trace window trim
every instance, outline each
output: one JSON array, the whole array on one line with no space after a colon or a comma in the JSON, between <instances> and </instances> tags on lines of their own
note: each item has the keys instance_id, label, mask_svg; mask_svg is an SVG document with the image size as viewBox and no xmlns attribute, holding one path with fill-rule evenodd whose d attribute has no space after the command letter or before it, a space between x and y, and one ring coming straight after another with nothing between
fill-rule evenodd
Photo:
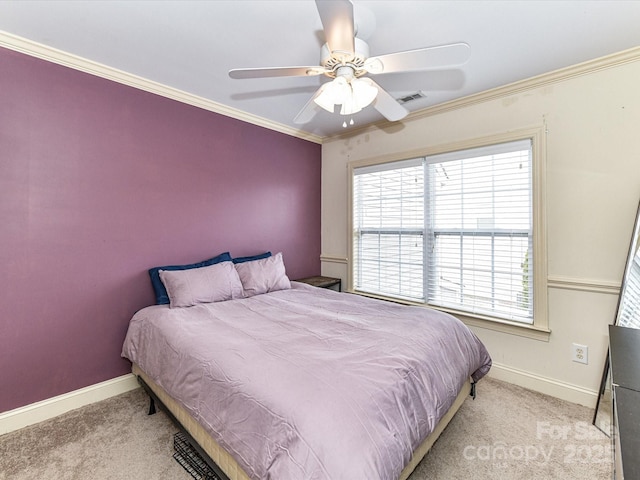
<instances>
[{"instance_id":1,"label":"window trim","mask_svg":"<svg viewBox=\"0 0 640 480\"><path fill-rule=\"evenodd\" d=\"M546 149L544 125L490 136L472 139L415 150L398 152L390 155L351 161L347 166L348 205L347 214L347 233L348 245L347 278L346 292L388 300L398 303L422 306L447 312L453 314L468 325L545 341L549 340L550 332L548 318L547 263L546 200ZM353 189L354 169L403 160L452 152L519 140L531 140L532 159L533 257L534 277L533 324L528 324L442 307L431 306L421 302L405 301L393 298L371 294L354 290L354 270Z\"/></svg>"}]
</instances>

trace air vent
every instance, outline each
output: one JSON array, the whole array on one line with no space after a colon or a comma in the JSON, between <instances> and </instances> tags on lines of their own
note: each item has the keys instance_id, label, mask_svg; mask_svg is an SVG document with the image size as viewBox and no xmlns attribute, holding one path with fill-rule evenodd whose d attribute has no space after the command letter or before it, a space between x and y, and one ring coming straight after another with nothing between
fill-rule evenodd
<instances>
[{"instance_id":1,"label":"air vent","mask_svg":"<svg viewBox=\"0 0 640 480\"><path fill-rule=\"evenodd\" d=\"M405 96L398 99L398 102L402 103L402 104L422 98L425 98L426 96L424 93L420 92L416 92L416 93Z\"/></svg>"}]
</instances>

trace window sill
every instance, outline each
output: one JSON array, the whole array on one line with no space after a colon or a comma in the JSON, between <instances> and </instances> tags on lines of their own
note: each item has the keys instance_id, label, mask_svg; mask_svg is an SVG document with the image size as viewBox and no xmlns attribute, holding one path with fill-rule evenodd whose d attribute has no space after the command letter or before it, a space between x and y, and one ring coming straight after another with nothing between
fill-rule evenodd
<instances>
[{"instance_id":1,"label":"window sill","mask_svg":"<svg viewBox=\"0 0 640 480\"><path fill-rule=\"evenodd\" d=\"M455 316L468 326L487 329L507 334L520 336L536 340L548 342L549 340L551 331L546 328L542 328L534 325L514 322L472 314L451 309L440 308L431 306L426 307L431 308L449 313Z\"/></svg>"},{"instance_id":2,"label":"window sill","mask_svg":"<svg viewBox=\"0 0 640 480\"><path fill-rule=\"evenodd\" d=\"M350 290L349 293L405 305L419 306L445 312L454 316L460 320L468 326L496 331L507 334L520 336L536 340L548 342L550 337L551 330L533 325L520 323L464 312L458 310L428 305L423 303L387 297L358 291Z\"/></svg>"}]
</instances>

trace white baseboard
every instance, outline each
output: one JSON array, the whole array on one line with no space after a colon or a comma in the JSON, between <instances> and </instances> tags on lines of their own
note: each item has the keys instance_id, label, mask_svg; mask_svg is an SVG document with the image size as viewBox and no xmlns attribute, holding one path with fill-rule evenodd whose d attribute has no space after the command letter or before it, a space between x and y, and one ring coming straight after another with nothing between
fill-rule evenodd
<instances>
[{"instance_id":1,"label":"white baseboard","mask_svg":"<svg viewBox=\"0 0 640 480\"><path fill-rule=\"evenodd\" d=\"M51 398L9 411L0 414L0 435L58 416L71 410L121 394L139 387L136 378L133 374L128 374Z\"/></svg>"},{"instance_id":2,"label":"white baseboard","mask_svg":"<svg viewBox=\"0 0 640 480\"><path fill-rule=\"evenodd\" d=\"M591 408L595 408L597 397L597 391L591 390L578 386L528 372L494 362L488 376L500 380L564 400Z\"/></svg>"},{"instance_id":3,"label":"white baseboard","mask_svg":"<svg viewBox=\"0 0 640 480\"><path fill-rule=\"evenodd\" d=\"M0 414L0 435L52 418L77 408L93 403L139 388L136 378L133 374L128 374L58 396L6 412ZM597 397L597 392L574 385L562 382L494 362L489 373L490 377L520 386L561 399L589 407L594 408Z\"/></svg>"}]
</instances>

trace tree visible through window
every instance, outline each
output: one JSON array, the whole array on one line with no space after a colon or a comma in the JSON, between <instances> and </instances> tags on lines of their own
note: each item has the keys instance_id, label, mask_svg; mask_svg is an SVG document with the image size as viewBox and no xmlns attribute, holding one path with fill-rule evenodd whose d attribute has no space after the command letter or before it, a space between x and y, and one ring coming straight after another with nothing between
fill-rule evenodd
<instances>
[{"instance_id":1,"label":"tree visible through window","mask_svg":"<svg viewBox=\"0 0 640 480\"><path fill-rule=\"evenodd\" d=\"M392 297L417 301L443 307L527 323L533 323L533 308L532 149L530 140L526 140L353 169L353 277L355 290Z\"/></svg>"}]
</instances>

